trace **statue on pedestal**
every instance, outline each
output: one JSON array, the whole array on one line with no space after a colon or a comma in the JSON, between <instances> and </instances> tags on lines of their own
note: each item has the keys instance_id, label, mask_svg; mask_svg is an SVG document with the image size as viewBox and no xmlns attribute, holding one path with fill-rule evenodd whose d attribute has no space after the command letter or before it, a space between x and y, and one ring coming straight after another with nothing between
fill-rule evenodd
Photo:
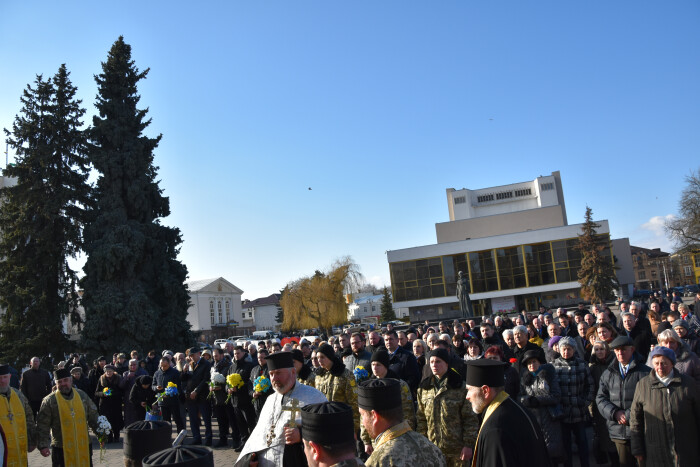
<instances>
[{"instance_id":1,"label":"statue on pedestal","mask_svg":"<svg viewBox=\"0 0 700 467\"><path fill-rule=\"evenodd\" d=\"M470 318L474 316L473 310L471 302L469 295L470 285L469 286L468 276L461 271L459 271L458 274L459 278L457 282L457 288L456 295L459 301L460 306L461 318Z\"/></svg>"}]
</instances>

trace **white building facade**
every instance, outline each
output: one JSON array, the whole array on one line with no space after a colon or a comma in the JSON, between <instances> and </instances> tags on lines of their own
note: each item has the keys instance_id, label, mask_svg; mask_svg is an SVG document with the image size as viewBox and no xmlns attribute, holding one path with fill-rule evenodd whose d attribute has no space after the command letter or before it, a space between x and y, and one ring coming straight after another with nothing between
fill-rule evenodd
<instances>
[{"instance_id":1,"label":"white building facade","mask_svg":"<svg viewBox=\"0 0 700 467\"><path fill-rule=\"evenodd\" d=\"M235 318L241 316L241 296L243 291L224 278L220 278L191 281L186 282L190 297L187 319L199 341L210 343L219 338L225 338L234 334L236 329L240 324Z\"/></svg>"},{"instance_id":2,"label":"white building facade","mask_svg":"<svg viewBox=\"0 0 700 467\"><path fill-rule=\"evenodd\" d=\"M582 224L568 225L559 172L553 172L551 176L539 177L533 181L476 190L447 190L449 222L436 224L437 244L387 251L395 307L408 308L411 321L461 318L456 293L458 272L466 273L476 314L536 310L540 304L547 306L566 306L582 301L577 276L581 257L576 248ZM601 253L613 260L608 221L602 220L597 231L600 241L607 246Z\"/></svg>"},{"instance_id":3,"label":"white building facade","mask_svg":"<svg viewBox=\"0 0 700 467\"><path fill-rule=\"evenodd\" d=\"M245 334L249 334L255 331L280 331L281 323L277 321L277 317L281 309L280 304L281 294L271 294L270 296L256 299L251 301L246 299L242 304L241 319L241 331Z\"/></svg>"}]
</instances>

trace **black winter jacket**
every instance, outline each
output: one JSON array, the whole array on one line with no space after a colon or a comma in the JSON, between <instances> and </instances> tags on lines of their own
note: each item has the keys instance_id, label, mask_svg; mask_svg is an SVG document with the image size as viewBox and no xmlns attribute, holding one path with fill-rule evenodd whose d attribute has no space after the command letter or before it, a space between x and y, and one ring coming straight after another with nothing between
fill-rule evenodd
<instances>
[{"instance_id":1,"label":"black winter jacket","mask_svg":"<svg viewBox=\"0 0 700 467\"><path fill-rule=\"evenodd\" d=\"M630 440L631 432L629 424L633 399L638 382L643 378L649 375L651 369L644 364L644 359L636 353L630 364L628 371L623 381L618 360L614 358L607 369L602 373L595 401L599 411L606 422L611 439ZM621 426L615 418L615 413L619 410L624 410L627 424Z\"/></svg>"}]
</instances>

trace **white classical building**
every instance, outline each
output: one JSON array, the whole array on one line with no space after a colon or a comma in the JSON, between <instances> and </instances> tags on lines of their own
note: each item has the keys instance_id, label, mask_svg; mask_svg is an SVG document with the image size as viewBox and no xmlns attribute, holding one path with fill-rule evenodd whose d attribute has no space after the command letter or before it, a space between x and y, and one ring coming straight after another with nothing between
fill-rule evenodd
<instances>
[{"instance_id":1,"label":"white classical building","mask_svg":"<svg viewBox=\"0 0 700 467\"><path fill-rule=\"evenodd\" d=\"M356 298L348 304L348 321L355 321L367 318L376 318L381 322L381 307L383 296L382 294L377 295L363 294L361 296ZM396 318L402 318L408 315L409 311L408 308L398 308L392 304Z\"/></svg>"},{"instance_id":2,"label":"white classical building","mask_svg":"<svg viewBox=\"0 0 700 467\"><path fill-rule=\"evenodd\" d=\"M269 296L255 299L242 301L241 330L243 334L248 334L254 331L279 331L281 323L277 321L277 317L281 308L280 303L281 294L276 293Z\"/></svg>"},{"instance_id":3,"label":"white classical building","mask_svg":"<svg viewBox=\"0 0 700 467\"><path fill-rule=\"evenodd\" d=\"M219 338L225 338L234 334L239 323L236 318L241 316L241 296L243 291L222 277L212 279L196 280L186 282L190 297L187 319L199 341L210 343Z\"/></svg>"}]
</instances>

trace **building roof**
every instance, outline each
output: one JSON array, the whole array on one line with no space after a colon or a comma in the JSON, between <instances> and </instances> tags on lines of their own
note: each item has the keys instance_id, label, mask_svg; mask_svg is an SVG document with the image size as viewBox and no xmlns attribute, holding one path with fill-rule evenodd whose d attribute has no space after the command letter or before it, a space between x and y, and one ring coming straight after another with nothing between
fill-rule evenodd
<instances>
[{"instance_id":1,"label":"building roof","mask_svg":"<svg viewBox=\"0 0 700 467\"><path fill-rule=\"evenodd\" d=\"M374 302L381 301L383 297L383 295L379 294L381 295L375 295L359 298L353 301L357 304L362 304L370 302Z\"/></svg>"},{"instance_id":2,"label":"building roof","mask_svg":"<svg viewBox=\"0 0 700 467\"><path fill-rule=\"evenodd\" d=\"M276 306L279 305L280 297L281 299L281 294L275 293L269 296L255 299L256 300L244 300L242 303L242 308L248 308L258 306L272 305Z\"/></svg>"},{"instance_id":3,"label":"building roof","mask_svg":"<svg viewBox=\"0 0 700 467\"><path fill-rule=\"evenodd\" d=\"M661 251L660 248L650 249L630 245L631 254L634 255L639 254L643 254L651 258L660 257L664 257L669 256L669 253Z\"/></svg>"},{"instance_id":4,"label":"building roof","mask_svg":"<svg viewBox=\"0 0 700 467\"><path fill-rule=\"evenodd\" d=\"M242 293L244 292L233 284L222 277L206 279L199 280L187 281L186 284L188 288L189 292L194 293L202 291L206 289L213 284L219 281L223 282L234 290L234 293Z\"/></svg>"}]
</instances>

